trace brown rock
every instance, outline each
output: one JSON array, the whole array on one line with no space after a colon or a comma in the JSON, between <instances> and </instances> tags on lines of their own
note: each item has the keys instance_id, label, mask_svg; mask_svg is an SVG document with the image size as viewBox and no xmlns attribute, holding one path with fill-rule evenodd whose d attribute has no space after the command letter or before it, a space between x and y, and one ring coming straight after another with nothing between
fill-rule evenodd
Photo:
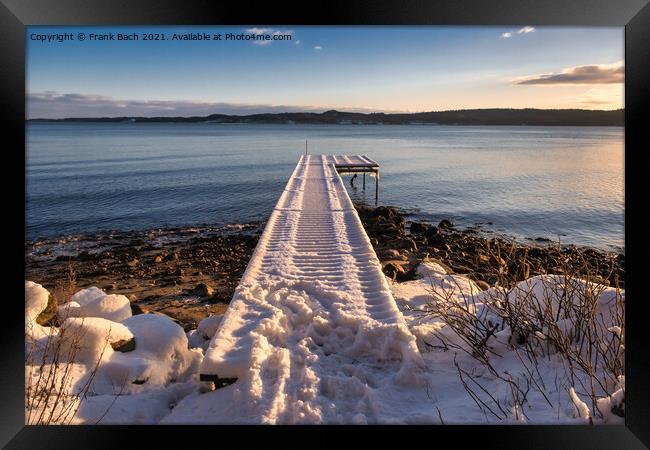
<instances>
[{"instance_id":1,"label":"brown rock","mask_svg":"<svg viewBox=\"0 0 650 450\"><path fill-rule=\"evenodd\" d=\"M410 226L410 231L413 233L422 233L428 230L428 225L424 223L416 222L412 222Z\"/></svg>"},{"instance_id":2,"label":"brown rock","mask_svg":"<svg viewBox=\"0 0 650 450\"><path fill-rule=\"evenodd\" d=\"M123 352L123 353L128 352L135 350L136 347L135 338L132 338L128 340L122 340L114 342L111 343L111 347L116 351Z\"/></svg>"},{"instance_id":3,"label":"brown rock","mask_svg":"<svg viewBox=\"0 0 650 450\"><path fill-rule=\"evenodd\" d=\"M382 270L385 275L394 280L397 276L400 273L404 273L404 270L402 266L394 262L390 262L386 264L385 264Z\"/></svg>"},{"instance_id":4,"label":"brown rock","mask_svg":"<svg viewBox=\"0 0 650 450\"><path fill-rule=\"evenodd\" d=\"M213 295L214 293L214 289L208 285L204 283L199 283L192 291L193 295L197 295L200 297L209 297Z\"/></svg>"},{"instance_id":5,"label":"brown rock","mask_svg":"<svg viewBox=\"0 0 650 450\"><path fill-rule=\"evenodd\" d=\"M38 315L36 319L36 323L42 326L58 326L57 309L57 303L55 298L50 294L48 298L48 302L45 309Z\"/></svg>"},{"instance_id":6,"label":"brown rock","mask_svg":"<svg viewBox=\"0 0 650 450\"><path fill-rule=\"evenodd\" d=\"M409 238L404 238L400 243L400 247L407 250L412 251L417 250L417 245L416 243L413 239Z\"/></svg>"},{"instance_id":7,"label":"brown rock","mask_svg":"<svg viewBox=\"0 0 650 450\"><path fill-rule=\"evenodd\" d=\"M387 257L399 257L400 255L399 251L395 249L387 249L382 253Z\"/></svg>"},{"instance_id":8,"label":"brown rock","mask_svg":"<svg viewBox=\"0 0 650 450\"><path fill-rule=\"evenodd\" d=\"M146 313L146 311L141 308L137 303L131 302L130 305L132 315L137 315Z\"/></svg>"}]
</instances>

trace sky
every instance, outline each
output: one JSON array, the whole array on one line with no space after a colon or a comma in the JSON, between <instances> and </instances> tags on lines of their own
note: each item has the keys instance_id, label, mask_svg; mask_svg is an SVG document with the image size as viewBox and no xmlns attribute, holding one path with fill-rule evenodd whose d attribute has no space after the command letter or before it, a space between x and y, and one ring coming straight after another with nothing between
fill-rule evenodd
<instances>
[{"instance_id":1,"label":"sky","mask_svg":"<svg viewBox=\"0 0 650 450\"><path fill-rule=\"evenodd\" d=\"M337 110L368 112L413 112L481 108L550 108L615 109L624 107L623 82L624 28L620 27L591 27L577 28L521 26L483 27L435 26L381 27L308 27L254 25L233 27L29 27L26 32L27 52L27 118L208 115L213 113L248 114L264 112ZM137 35L139 40L94 40L91 35L110 34ZM172 40L173 34L208 33L210 40ZM225 40L227 35L270 36L272 40ZM143 40L145 34L164 34L166 40ZM219 33L223 40L213 39Z\"/></svg>"}]
</instances>

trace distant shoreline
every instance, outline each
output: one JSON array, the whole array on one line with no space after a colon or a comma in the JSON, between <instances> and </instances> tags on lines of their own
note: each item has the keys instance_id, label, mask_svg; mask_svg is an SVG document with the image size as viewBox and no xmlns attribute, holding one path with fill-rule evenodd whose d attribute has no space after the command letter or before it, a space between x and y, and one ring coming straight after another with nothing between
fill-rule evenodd
<instances>
[{"instance_id":1,"label":"distant shoreline","mask_svg":"<svg viewBox=\"0 0 650 450\"><path fill-rule=\"evenodd\" d=\"M293 112L240 115L213 114L208 116L172 117L138 117L132 116L110 117L87 117L54 119L42 118L26 119L28 123L48 122L67 123L189 123L262 124L323 124L356 125L471 125L479 126L494 125L547 126L624 126L624 110L544 109L481 109L412 113L364 113L344 112L332 110L320 113Z\"/></svg>"}]
</instances>

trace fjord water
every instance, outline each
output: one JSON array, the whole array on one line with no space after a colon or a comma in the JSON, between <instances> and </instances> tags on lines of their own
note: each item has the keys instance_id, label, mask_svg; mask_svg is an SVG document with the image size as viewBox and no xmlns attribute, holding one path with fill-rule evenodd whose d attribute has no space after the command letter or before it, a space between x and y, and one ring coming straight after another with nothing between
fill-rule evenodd
<instances>
[{"instance_id":1,"label":"fjord water","mask_svg":"<svg viewBox=\"0 0 650 450\"><path fill-rule=\"evenodd\" d=\"M338 125L175 123L32 123L27 124L27 239L113 230L128 230L209 224L220 225L265 220L272 210L308 140L308 153L366 154L381 164L379 203L414 210L416 219L436 222L446 217L461 225L492 222L485 229L522 239L540 237L610 250L620 250L624 244L624 129L615 127L461 126L405 125ZM352 188L345 178L352 199L374 203L374 179L367 178L365 193L360 175Z\"/></svg>"}]
</instances>

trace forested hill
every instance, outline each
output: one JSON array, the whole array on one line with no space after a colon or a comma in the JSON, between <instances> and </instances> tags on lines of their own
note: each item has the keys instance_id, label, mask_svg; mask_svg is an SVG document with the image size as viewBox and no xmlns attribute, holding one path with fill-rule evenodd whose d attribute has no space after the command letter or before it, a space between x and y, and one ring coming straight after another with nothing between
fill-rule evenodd
<instances>
[{"instance_id":1,"label":"forested hill","mask_svg":"<svg viewBox=\"0 0 650 450\"><path fill-rule=\"evenodd\" d=\"M553 125L576 126L624 126L624 109L612 110L554 109L472 109L449 111L413 113L366 113L344 112L332 110L321 113L295 112L279 113L268 113L248 115L236 115L214 114L206 116L176 117L107 117L48 119L31 119L32 122L50 121L63 122L203 122L230 123L290 123L313 124L427 124L450 125Z\"/></svg>"}]
</instances>

